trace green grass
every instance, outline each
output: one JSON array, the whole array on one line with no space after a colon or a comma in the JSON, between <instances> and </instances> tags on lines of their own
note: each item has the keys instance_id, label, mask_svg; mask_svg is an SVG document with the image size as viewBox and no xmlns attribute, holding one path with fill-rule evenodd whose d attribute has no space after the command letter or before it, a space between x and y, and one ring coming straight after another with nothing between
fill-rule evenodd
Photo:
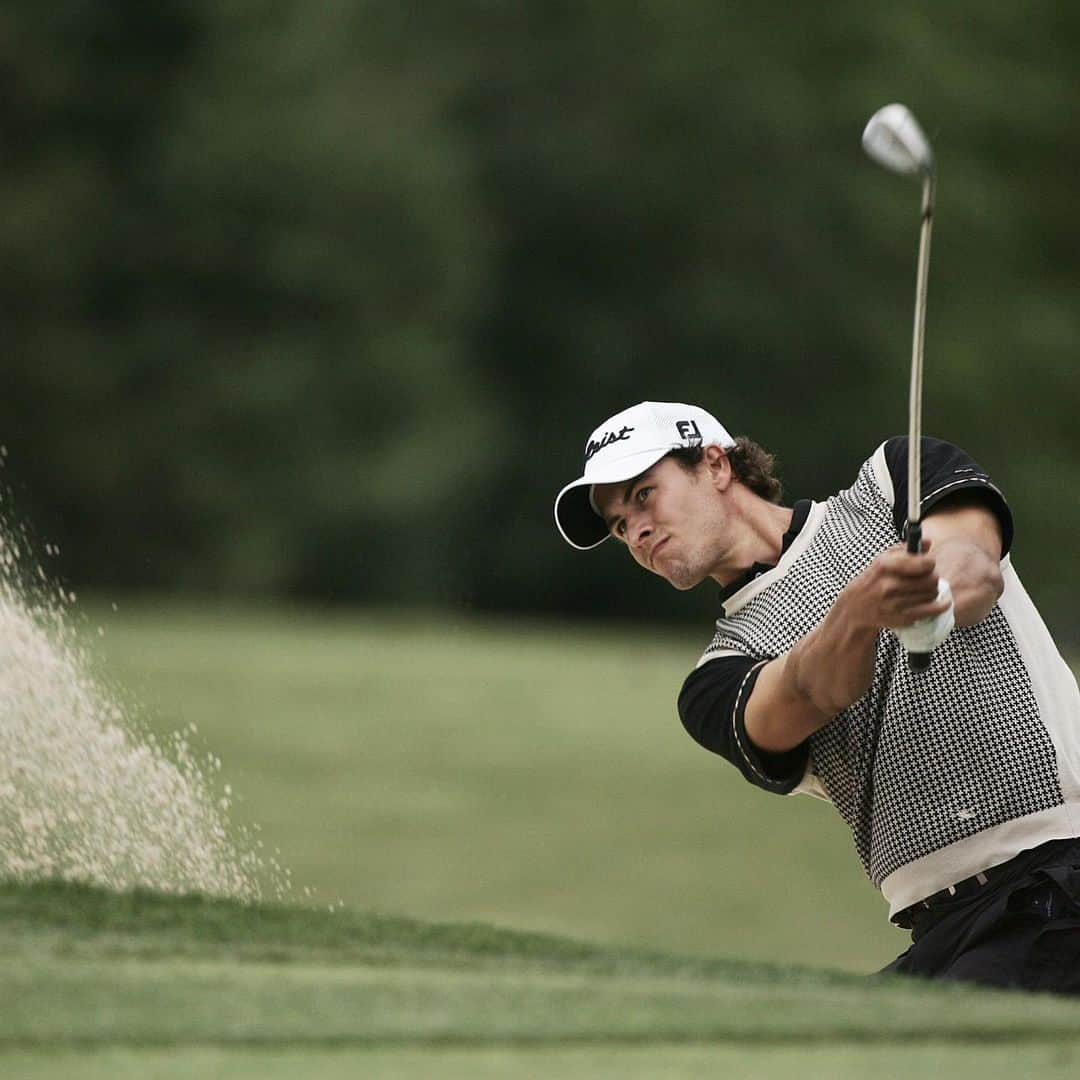
<instances>
[{"instance_id":1,"label":"green grass","mask_svg":"<svg viewBox=\"0 0 1080 1080\"><path fill-rule=\"evenodd\" d=\"M117 612L93 609L86 627L101 673L139 703L153 727L166 732L194 722L239 797L238 818L260 824L266 844L320 900L434 920L469 920L685 952L874 971L906 947L905 936L887 923L883 900L863 878L843 823L817 800L776 798L750 787L726 763L696 747L680 728L673 703L703 641L520 622L477 622L434 615L426 619L179 608L122 602Z\"/></svg>"},{"instance_id":2,"label":"green grass","mask_svg":"<svg viewBox=\"0 0 1080 1080\"><path fill-rule=\"evenodd\" d=\"M318 901L252 907L197 897L119 896L73 885L0 886L0 1076L25 1077L471 1077L909 1077L1075 1076L1080 1068L1080 1002L864 978L905 944L860 873L840 821L816 801L766 797L686 739L674 714L673 696L698 647L695 641L527 624L232 611L124 604L118 614L92 608L85 625L100 675L161 733L194 724L241 800L238 810Z\"/></svg>"},{"instance_id":3,"label":"green grass","mask_svg":"<svg viewBox=\"0 0 1080 1080\"><path fill-rule=\"evenodd\" d=\"M0 950L6 974L0 989L0 1071L6 1076L126 1076L433 1076L778 1076L796 1066L803 1076L930 1075L940 1067L959 1077L1013 1075L1018 1068L1038 1068L1043 1075L1066 1076L1080 1064L1080 1002L901 981L867 980L856 976L590 944L480 925L427 924L406 919L278 906L246 907L229 902L139 894L118 896L77 886L0 887Z\"/></svg>"}]
</instances>

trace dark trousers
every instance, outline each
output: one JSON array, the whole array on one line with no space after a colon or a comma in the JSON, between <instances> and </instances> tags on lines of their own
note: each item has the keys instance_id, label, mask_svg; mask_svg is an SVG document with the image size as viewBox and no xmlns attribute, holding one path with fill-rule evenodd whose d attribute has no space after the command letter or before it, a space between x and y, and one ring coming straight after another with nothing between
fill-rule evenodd
<instances>
[{"instance_id":1,"label":"dark trousers","mask_svg":"<svg viewBox=\"0 0 1080 1080\"><path fill-rule=\"evenodd\" d=\"M985 885L973 878L961 884L954 895L938 894L901 912L894 920L912 930L912 946L881 972L966 981L992 986L1080 995L1080 839L1052 842L1022 853L1008 863L987 871Z\"/></svg>"}]
</instances>

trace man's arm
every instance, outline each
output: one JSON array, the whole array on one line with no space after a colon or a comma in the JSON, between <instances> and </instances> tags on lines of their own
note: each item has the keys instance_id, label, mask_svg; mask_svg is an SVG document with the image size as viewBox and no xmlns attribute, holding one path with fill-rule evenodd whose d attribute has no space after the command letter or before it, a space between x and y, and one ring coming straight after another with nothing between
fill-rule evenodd
<instances>
[{"instance_id":1,"label":"man's arm","mask_svg":"<svg viewBox=\"0 0 1080 1080\"><path fill-rule=\"evenodd\" d=\"M946 610L948 602L937 602L937 579L944 575L952 587L958 625L970 625L987 616L1003 589L999 565L1002 543L1001 528L995 515L980 503L959 502L940 505L923 523L924 554L912 556L900 544L882 553L842 590L826 618L787 653L764 665L746 705L745 726L748 737L761 750L778 754L796 747L866 692L873 678L877 636L882 628L898 629Z\"/></svg>"},{"instance_id":2,"label":"man's arm","mask_svg":"<svg viewBox=\"0 0 1080 1080\"><path fill-rule=\"evenodd\" d=\"M954 600L956 625L968 626L979 622L987 616L1001 595L1004 585L1000 567L1003 543L1002 528L998 517L982 502L957 497L935 510L923 523L923 537L931 542L938 574L949 582Z\"/></svg>"}]
</instances>

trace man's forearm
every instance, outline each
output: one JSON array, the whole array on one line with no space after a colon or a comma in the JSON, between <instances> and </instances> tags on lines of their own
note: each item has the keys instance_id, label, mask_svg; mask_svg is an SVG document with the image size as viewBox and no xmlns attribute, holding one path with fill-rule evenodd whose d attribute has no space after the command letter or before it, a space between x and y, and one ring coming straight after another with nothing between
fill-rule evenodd
<instances>
[{"instance_id":1,"label":"man's forearm","mask_svg":"<svg viewBox=\"0 0 1080 1080\"><path fill-rule=\"evenodd\" d=\"M938 574L949 582L955 606L955 618L957 626L970 626L985 618L1003 593L1003 580L1000 568L1002 553L1002 532L998 519L981 504L960 504L934 511L923 523L923 537L930 542Z\"/></svg>"},{"instance_id":2,"label":"man's forearm","mask_svg":"<svg viewBox=\"0 0 1080 1080\"><path fill-rule=\"evenodd\" d=\"M785 672L793 691L816 708L825 718L830 719L864 694L871 684L874 668L878 628L856 617L856 604L846 589L838 597L826 618L812 631L795 645L788 655Z\"/></svg>"},{"instance_id":3,"label":"man's forearm","mask_svg":"<svg viewBox=\"0 0 1080 1080\"><path fill-rule=\"evenodd\" d=\"M825 619L790 650L763 668L745 714L746 732L759 749L775 753L791 750L829 722L834 716L856 700L867 690L873 677L877 629L856 621L854 604L842 592Z\"/></svg>"},{"instance_id":4,"label":"man's forearm","mask_svg":"<svg viewBox=\"0 0 1080 1080\"><path fill-rule=\"evenodd\" d=\"M939 575L948 581L953 595L956 625L969 626L979 622L987 616L1003 592L1003 580L999 564L980 545L964 540L955 539L942 542L934 548Z\"/></svg>"}]
</instances>

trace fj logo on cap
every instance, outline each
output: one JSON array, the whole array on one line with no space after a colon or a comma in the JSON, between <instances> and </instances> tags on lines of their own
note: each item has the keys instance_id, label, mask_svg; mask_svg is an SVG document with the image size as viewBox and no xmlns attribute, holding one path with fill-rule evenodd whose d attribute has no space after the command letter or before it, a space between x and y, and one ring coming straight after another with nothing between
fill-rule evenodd
<instances>
[{"instance_id":1,"label":"fj logo on cap","mask_svg":"<svg viewBox=\"0 0 1080 1080\"><path fill-rule=\"evenodd\" d=\"M605 433L598 442L590 439L586 446L585 461L588 462L596 453L615 442L629 439L630 433L635 430L633 427L623 426L618 433L610 432Z\"/></svg>"},{"instance_id":2,"label":"fj logo on cap","mask_svg":"<svg viewBox=\"0 0 1080 1080\"><path fill-rule=\"evenodd\" d=\"M703 440L701 433L695 420L681 420L676 422L676 428L679 435L691 447L700 446Z\"/></svg>"}]
</instances>

